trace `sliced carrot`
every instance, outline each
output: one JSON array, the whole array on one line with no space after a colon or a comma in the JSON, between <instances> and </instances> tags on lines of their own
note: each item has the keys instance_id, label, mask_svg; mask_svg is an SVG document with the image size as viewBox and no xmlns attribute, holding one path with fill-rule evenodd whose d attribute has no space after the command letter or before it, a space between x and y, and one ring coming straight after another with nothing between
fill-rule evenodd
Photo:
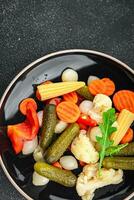
<instances>
[{"instance_id":1,"label":"sliced carrot","mask_svg":"<svg viewBox=\"0 0 134 200\"><path fill-rule=\"evenodd\" d=\"M105 95L110 96L114 93L115 89L115 85L113 81L111 79L107 78L102 78L104 79L100 79L105 83Z\"/></svg>"},{"instance_id":2,"label":"sliced carrot","mask_svg":"<svg viewBox=\"0 0 134 200\"><path fill-rule=\"evenodd\" d=\"M78 106L74 103L69 101L64 101L59 104L58 105L56 109L58 117L59 117L59 119L63 121L68 123L72 123L76 122L80 115L80 111Z\"/></svg>"},{"instance_id":3,"label":"sliced carrot","mask_svg":"<svg viewBox=\"0 0 134 200\"><path fill-rule=\"evenodd\" d=\"M121 141L120 143L123 144L131 142L133 139L134 134L133 129L129 128L125 135Z\"/></svg>"},{"instance_id":4,"label":"sliced carrot","mask_svg":"<svg viewBox=\"0 0 134 200\"><path fill-rule=\"evenodd\" d=\"M90 92L92 95L103 94L105 93L105 85L104 81L100 80L94 80L89 84L88 88Z\"/></svg>"},{"instance_id":5,"label":"sliced carrot","mask_svg":"<svg viewBox=\"0 0 134 200\"><path fill-rule=\"evenodd\" d=\"M134 92L129 90L119 90L121 91L116 92L113 97L113 102L116 109L120 111L123 109L125 109L129 110L129 111L134 113Z\"/></svg>"},{"instance_id":6,"label":"sliced carrot","mask_svg":"<svg viewBox=\"0 0 134 200\"><path fill-rule=\"evenodd\" d=\"M63 99L66 101L70 101L76 103L77 103L78 99L77 93L75 92L71 92L63 95Z\"/></svg>"},{"instance_id":7,"label":"sliced carrot","mask_svg":"<svg viewBox=\"0 0 134 200\"><path fill-rule=\"evenodd\" d=\"M62 169L62 167L59 162L56 162L52 164L53 166L58 168Z\"/></svg>"},{"instance_id":8,"label":"sliced carrot","mask_svg":"<svg viewBox=\"0 0 134 200\"><path fill-rule=\"evenodd\" d=\"M25 99L21 102L19 106L19 110L20 110L22 114L26 115L27 111L27 105L30 104L32 105L35 110L37 110L37 105L34 99L32 98L27 98Z\"/></svg>"}]
</instances>

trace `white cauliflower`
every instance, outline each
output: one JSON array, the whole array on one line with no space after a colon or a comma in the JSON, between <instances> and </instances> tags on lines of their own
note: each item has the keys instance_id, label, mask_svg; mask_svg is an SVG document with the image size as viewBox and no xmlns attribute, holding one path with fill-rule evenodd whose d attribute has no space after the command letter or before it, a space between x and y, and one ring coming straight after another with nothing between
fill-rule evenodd
<instances>
[{"instance_id":1,"label":"white cauliflower","mask_svg":"<svg viewBox=\"0 0 134 200\"><path fill-rule=\"evenodd\" d=\"M92 143L87 135L82 133L81 131L79 135L79 136L76 137L73 141L71 147L71 151L77 159L86 163L95 163L97 162L99 158L99 154L98 153L95 149Z\"/></svg>"},{"instance_id":2,"label":"white cauliflower","mask_svg":"<svg viewBox=\"0 0 134 200\"><path fill-rule=\"evenodd\" d=\"M112 108L112 102L110 98L110 97L107 96L103 94L97 94L94 99L93 102L93 108L99 112L101 113L105 112L111 108Z\"/></svg>"},{"instance_id":3,"label":"white cauliflower","mask_svg":"<svg viewBox=\"0 0 134 200\"><path fill-rule=\"evenodd\" d=\"M91 164L87 165L83 168L83 172L81 172L77 180L76 187L77 192L80 197L81 195L82 200L91 200L93 199L95 190L99 188L103 187L107 185L114 184L119 184L123 179L123 171L119 169L120 170L108 169L102 168L101 171L101 176L99 176L98 169L98 163L94 164Z\"/></svg>"},{"instance_id":4,"label":"white cauliflower","mask_svg":"<svg viewBox=\"0 0 134 200\"><path fill-rule=\"evenodd\" d=\"M93 108L89 110L88 115L98 123L102 123L102 116L103 112L105 112L111 108L112 108L112 102L110 98L110 97L107 96L103 94L98 94L94 97L93 104Z\"/></svg>"}]
</instances>

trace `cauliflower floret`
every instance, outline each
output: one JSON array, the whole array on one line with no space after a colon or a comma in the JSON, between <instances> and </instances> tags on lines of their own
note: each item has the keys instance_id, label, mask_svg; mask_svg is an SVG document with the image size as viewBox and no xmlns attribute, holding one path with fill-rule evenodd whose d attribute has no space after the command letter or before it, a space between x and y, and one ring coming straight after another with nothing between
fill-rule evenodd
<instances>
[{"instance_id":1,"label":"cauliflower floret","mask_svg":"<svg viewBox=\"0 0 134 200\"><path fill-rule=\"evenodd\" d=\"M102 123L103 119L102 121L102 116L103 112L105 112L111 108L112 108L112 103L111 99L107 96L103 94L97 94L94 99L93 102L93 108L89 110L88 115L93 119L99 124L100 123Z\"/></svg>"},{"instance_id":2,"label":"cauliflower floret","mask_svg":"<svg viewBox=\"0 0 134 200\"><path fill-rule=\"evenodd\" d=\"M88 115L93 119L99 124L100 123L102 123L102 114L101 113L96 111L95 109L91 109L90 111L89 109Z\"/></svg>"},{"instance_id":3,"label":"cauliflower floret","mask_svg":"<svg viewBox=\"0 0 134 200\"><path fill-rule=\"evenodd\" d=\"M86 163L95 163L97 162L99 158L99 154L98 153L95 149L92 143L87 135L80 132L79 136L76 137L73 141L71 147L71 151L77 159Z\"/></svg>"},{"instance_id":4,"label":"cauliflower floret","mask_svg":"<svg viewBox=\"0 0 134 200\"><path fill-rule=\"evenodd\" d=\"M99 188L103 187L107 185L114 184L119 184L123 179L123 171L119 169L120 170L108 169L102 168L101 171L101 176L99 176L98 171L98 163L94 164L91 164L87 165L83 168L83 172L81 172L77 180L76 187L77 192L79 196L81 196L83 200L91 200L93 199L95 190Z\"/></svg>"},{"instance_id":5,"label":"cauliflower floret","mask_svg":"<svg viewBox=\"0 0 134 200\"><path fill-rule=\"evenodd\" d=\"M105 112L111 108L112 106L112 102L110 98L110 97L107 96L103 94L97 94L94 99L93 102L93 108L99 112L101 113Z\"/></svg>"}]
</instances>

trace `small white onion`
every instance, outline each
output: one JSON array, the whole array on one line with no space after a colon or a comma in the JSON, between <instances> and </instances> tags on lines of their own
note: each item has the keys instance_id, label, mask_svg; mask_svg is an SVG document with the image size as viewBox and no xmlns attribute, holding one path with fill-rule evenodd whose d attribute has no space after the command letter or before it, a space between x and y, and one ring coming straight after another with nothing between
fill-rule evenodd
<instances>
[{"instance_id":1,"label":"small white onion","mask_svg":"<svg viewBox=\"0 0 134 200\"><path fill-rule=\"evenodd\" d=\"M81 112L81 113L86 114L88 114L89 110L91 110L93 106L93 102L88 100L85 100L80 103L79 108Z\"/></svg>"},{"instance_id":2,"label":"small white onion","mask_svg":"<svg viewBox=\"0 0 134 200\"><path fill-rule=\"evenodd\" d=\"M43 111L39 111L37 114L39 122L39 126L41 127L42 126L43 116Z\"/></svg>"},{"instance_id":3,"label":"small white onion","mask_svg":"<svg viewBox=\"0 0 134 200\"><path fill-rule=\"evenodd\" d=\"M36 162L40 161L44 161L43 154L43 152L42 148L38 145L34 151L33 155L34 159Z\"/></svg>"},{"instance_id":4,"label":"small white onion","mask_svg":"<svg viewBox=\"0 0 134 200\"><path fill-rule=\"evenodd\" d=\"M92 142L97 142L96 137L97 136L101 137L102 135L102 133L99 127L97 126L98 127L94 127L90 130L89 135L89 137Z\"/></svg>"},{"instance_id":5,"label":"small white onion","mask_svg":"<svg viewBox=\"0 0 134 200\"><path fill-rule=\"evenodd\" d=\"M49 181L49 179L45 177L40 175L36 172L34 170L33 177L32 181L33 185L37 186L41 186L46 185Z\"/></svg>"},{"instance_id":6,"label":"small white onion","mask_svg":"<svg viewBox=\"0 0 134 200\"><path fill-rule=\"evenodd\" d=\"M72 156L64 156L60 158L60 163L63 168L67 170L73 170L78 168L78 164L76 159Z\"/></svg>"},{"instance_id":7,"label":"small white onion","mask_svg":"<svg viewBox=\"0 0 134 200\"><path fill-rule=\"evenodd\" d=\"M68 125L66 122L60 120L56 125L55 129L55 133L59 133L58 134L63 132L65 130Z\"/></svg>"},{"instance_id":8,"label":"small white onion","mask_svg":"<svg viewBox=\"0 0 134 200\"><path fill-rule=\"evenodd\" d=\"M67 69L62 73L62 77L61 77L63 82L76 81L78 81L78 74L75 70L71 69Z\"/></svg>"},{"instance_id":9,"label":"small white onion","mask_svg":"<svg viewBox=\"0 0 134 200\"><path fill-rule=\"evenodd\" d=\"M26 155L33 153L37 146L38 146L38 142L37 135L33 140L27 141L25 141L23 147L22 152L25 156Z\"/></svg>"},{"instance_id":10,"label":"small white onion","mask_svg":"<svg viewBox=\"0 0 134 200\"><path fill-rule=\"evenodd\" d=\"M91 75L91 76L88 77L87 84L88 86L93 80L97 80L101 79L96 76Z\"/></svg>"}]
</instances>

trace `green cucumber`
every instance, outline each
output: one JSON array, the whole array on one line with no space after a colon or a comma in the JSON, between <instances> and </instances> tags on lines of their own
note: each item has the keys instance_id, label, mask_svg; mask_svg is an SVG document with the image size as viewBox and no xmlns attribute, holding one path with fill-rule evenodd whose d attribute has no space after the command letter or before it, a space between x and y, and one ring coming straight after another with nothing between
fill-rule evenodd
<instances>
[{"instance_id":1,"label":"green cucumber","mask_svg":"<svg viewBox=\"0 0 134 200\"><path fill-rule=\"evenodd\" d=\"M49 104L45 106L43 117L43 123L41 132L41 136L40 145L45 152L46 149L51 143L54 135L55 127L57 122L56 111L56 106L52 104Z\"/></svg>"},{"instance_id":2,"label":"green cucumber","mask_svg":"<svg viewBox=\"0 0 134 200\"><path fill-rule=\"evenodd\" d=\"M93 96L89 91L88 86L84 86L82 87L76 91L79 95L83 96L84 98L92 101L94 97Z\"/></svg>"},{"instance_id":3,"label":"green cucumber","mask_svg":"<svg viewBox=\"0 0 134 200\"><path fill-rule=\"evenodd\" d=\"M134 170L134 157L105 157L103 161L103 167L110 169L111 168L117 169L128 170Z\"/></svg>"},{"instance_id":4,"label":"green cucumber","mask_svg":"<svg viewBox=\"0 0 134 200\"><path fill-rule=\"evenodd\" d=\"M39 174L42 176L43 176L49 179L50 180L51 180L67 187L74 187L76 183L77 178L76 177L71 171L61 169L48 164L43 162L37 162L34 166L34 170Z\"/></svg>"},{"instance_id":5,"label":"green cucumber","mask_svg":"<svg viewBox=\"0 0 134 200\"><path fill-rule=\"evenodd\" d=\"M79 132L79 125L76 123L72 124L58 137L58 138L47 150L45 155L45 159L47 163L53 163L57 161L63 154L71 143L74 138Z\"/></svg>"}]
</instances>

